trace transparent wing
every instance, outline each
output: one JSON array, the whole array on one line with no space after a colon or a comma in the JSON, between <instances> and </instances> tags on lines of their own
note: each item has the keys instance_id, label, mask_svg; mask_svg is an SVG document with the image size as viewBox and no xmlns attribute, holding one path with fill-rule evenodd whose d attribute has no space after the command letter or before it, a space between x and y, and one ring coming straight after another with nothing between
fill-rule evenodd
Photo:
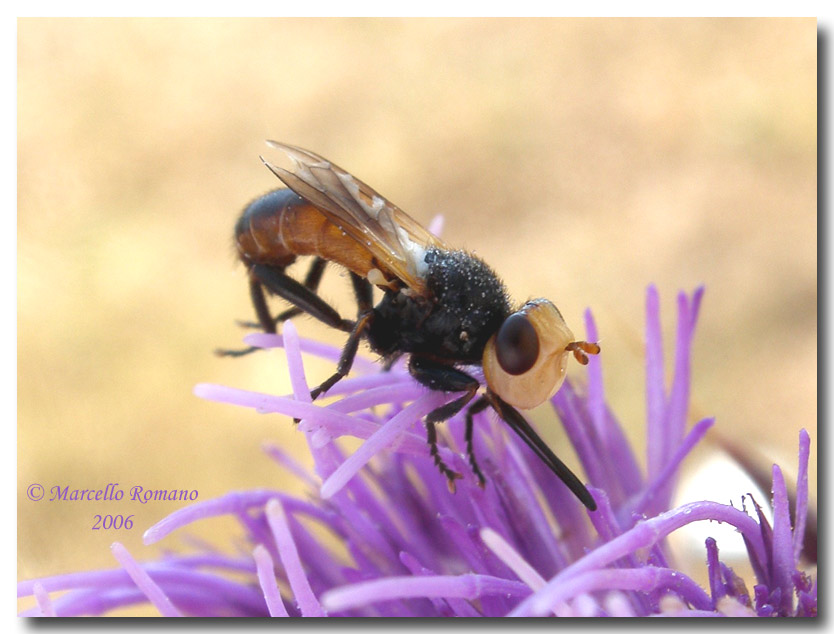
<instances>
[{"instance_id":1,"label":"transparent wing","mask_svg":"<svg viewBox=\"0 0 834 634\"><path fill-rule=\"evenodd\" d=\"M384 275L393 274L414 291L423 292L425 288L423 255L427 246L445 247L443 242L404 212L354 176L320 156L306 150L274 141L267 141L268 145L282 152L288 162L283 167L260 157L270 170L291 189L319 209L328 219L370 251L382 266Z\"/></svg>"}]
</instances>

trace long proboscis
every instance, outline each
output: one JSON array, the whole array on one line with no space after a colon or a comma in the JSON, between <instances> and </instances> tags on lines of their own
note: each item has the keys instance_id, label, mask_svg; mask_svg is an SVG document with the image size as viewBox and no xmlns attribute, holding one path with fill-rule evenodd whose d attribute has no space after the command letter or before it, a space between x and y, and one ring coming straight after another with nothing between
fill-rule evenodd
<instances>
[{"instance_id":1,"label":"long proboscis","mask_svg":"<svg viewBox=\"0 0 834 634\"><path fill-rule=\"evenodd\" d=\"M509 426L559 478L580 501L591 511L595 511L597 506L595 501L585 486L573 472L557 457L526 420L517 410L493 393L488 393L488 397L492 406L498 414Z\"/></svg>"}]
</instances>

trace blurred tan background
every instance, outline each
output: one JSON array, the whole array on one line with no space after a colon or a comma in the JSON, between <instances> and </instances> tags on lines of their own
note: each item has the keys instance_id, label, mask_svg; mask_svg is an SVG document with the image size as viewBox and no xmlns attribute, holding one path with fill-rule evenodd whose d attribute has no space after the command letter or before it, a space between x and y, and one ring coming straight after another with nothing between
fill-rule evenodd
<instances>
[{"instance_id":1,"label":"blurred tan background","mask_svg":"<svg viewBox=\"0 0 834 634\"><path fill-rule=\"evenodd\" d=\"M232 360L212 356L215 346L237 347L243 334L233 320L253 317L242 267L236 264L230 234L241 207L278 183L257 158L269 137L312 149L347 168L425 224L442 212L449 243L473 249L501 273L517 301L540 295L554 300L576 332L582 332L582 310L592 306L602 335L605 375L612 406L643 453L644 402L642 349L645 287L653 281L661 291L667 354L673 345L675 293L707 284L694 354L693 419L715 414L717 432L796 473L798 429L808 427L814 444L811 480L816 491L817 302L816 287L816 20L143 20L20 20L18 40L18 578L115 565L107 546L119 539L141 560L159 551L141 546L141 532L179 504L33 503L25 497L29 483L99 489L108 485L197 489L204 500L234 489L282 485L285 475L258 448L267 439L307 456L289 420L198 400L190 390L200 381L280 393L289 391L279 352ZM136 514L134 530L91 531L94 514ZM324 294L347 308L345 280L333 272L325 277ZM548 440L557 445L564 439L546 407L533 414ZM343 339L308 320L295 320L302 333L338 343ZM212 520L200 528L212 540L233 526ZM326 364L309 369L311 383L330 374ZM690 471L712 451L707 445L688 461ZM163 544L176 549L183 541L175 534ZM728 488L722 502L747 491Z\"/></svg>"}]
</instances>

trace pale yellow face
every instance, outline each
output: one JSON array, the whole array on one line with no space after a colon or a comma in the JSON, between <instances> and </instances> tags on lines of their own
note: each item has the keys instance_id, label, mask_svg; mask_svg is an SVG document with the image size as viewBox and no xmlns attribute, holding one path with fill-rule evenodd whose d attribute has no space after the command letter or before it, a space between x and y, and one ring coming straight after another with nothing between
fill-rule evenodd
<instances>
[{"instance_id":1,"label":"pale yellow face","mask_svg":"<svg viewBox=\"0 0 834 634\"><path fill-rule=\"evenodd\" d=\"M542 299L528 301L522 308L507 319L497 333L491 337L484 350L483 365L487 386L503 400L517 408L530 409L542 403L556 392L564 381L568 358L571 353L569 346L575 342L574 337L558 310L550 301Z\"/></svg>"}]
</instances>

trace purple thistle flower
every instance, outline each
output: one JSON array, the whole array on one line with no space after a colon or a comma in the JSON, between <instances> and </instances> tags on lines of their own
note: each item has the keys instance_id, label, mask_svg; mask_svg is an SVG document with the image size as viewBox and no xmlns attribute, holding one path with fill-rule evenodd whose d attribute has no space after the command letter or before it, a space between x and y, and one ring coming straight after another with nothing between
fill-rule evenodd
<instances>
[{"instance_id":1,"label":"purple thistle flower","mask_svg":"<svg viewBox=\"0 0 834 634\"><path fill-rule=\"evenodd\" d=\"M300 499L270 488L232 493L178 510L145 531L145 544L154 543L198 520L230 515L238 520L250 544L244 552L225 553L208 548L196 554L174 554L140 565L120 543L112 546L120 568L56 576L18 583L18 596L34 595L38 605L22 615L92 615L139 603L150 603L163 615L248 616L817 616L817 580L799 569L808 510L809 433L802 429L799 442L799 473L792 518L784 477L778 465L772 469L772 527L751 495L753 515L731 505L699 500L669 509L680 464L715 422L705 418L688 430L691 346L703 291L678 295L678 320L672 384L665 390L658 293L650 286L647 298L647 472L644 476L618 422L606 404L600 357L591 357L585 391L567 381L551 401L584 470L598 510L589 513L554 474L490 412L477 413L474 442L488 485L482 490L466 465L463 415L446 423L446 441L440 449L444 462L464 476L453 495L431 459L420 419L456 395L429 391L414 382L401 364L384 373L373 363L357 360L354 375L338 383L327 395L340 397L325 404L311 402L302 359L303 352L337 361L340 350L300 338L289 321L280 335L252 334L245 339L254 346L284 347L294 395L281 397L214 385L197 385L194 393L203 398L298 418L315 463L312 475L278 447L267 446L265 452L309 487L309 499ZM740 533L756 577L752 587L721 561L719 543L710 537L705 544L708 584L704 589L676 565L663 540L686 524L702 520L729 523ZM347 457L334 440L349 435L365 442ZM596 326L590 312L585 312L587 339L597 340Z\"/></svg>"}]
</instances>

